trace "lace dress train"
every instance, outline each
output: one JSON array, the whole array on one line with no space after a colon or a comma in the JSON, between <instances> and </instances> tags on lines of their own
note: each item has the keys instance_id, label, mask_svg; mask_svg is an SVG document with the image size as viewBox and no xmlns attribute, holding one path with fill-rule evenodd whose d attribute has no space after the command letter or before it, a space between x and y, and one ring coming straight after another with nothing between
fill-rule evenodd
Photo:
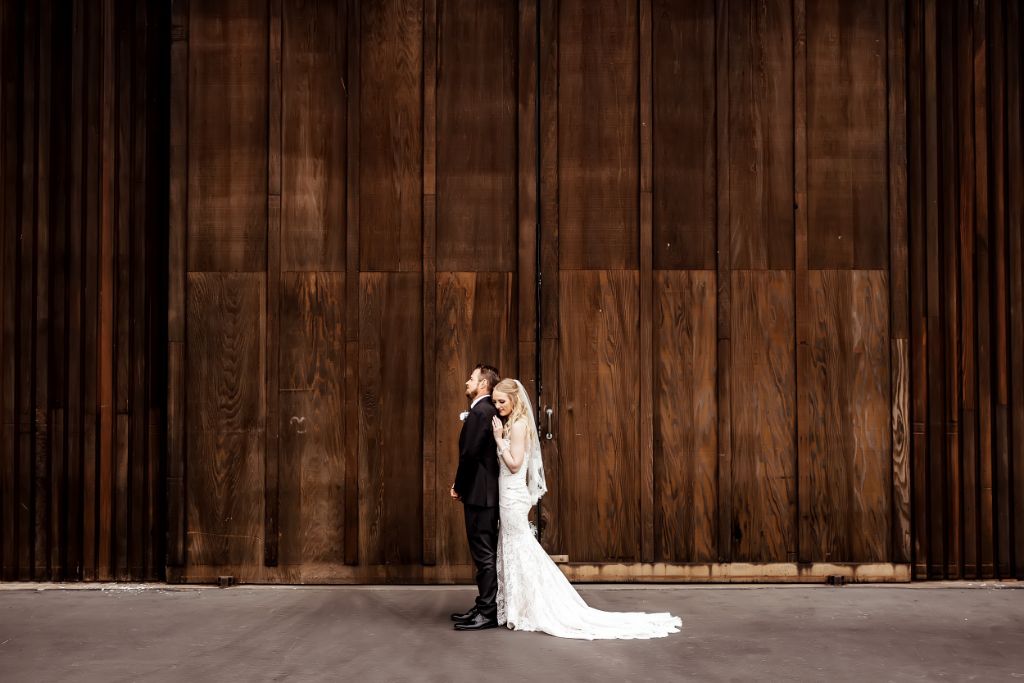
<instances>
[{"instance_id":1,"label":"lace dress train","mask_svg":"<svg viewBox=\"0 0 1024 683\"><path fill-rule=\"evenodd\" d=\"M500 523L497 556L498 593L497 597L498 623L511 629L527 631L540 631L563 638L582 639L645 639L661 637L680 631L681 619L668 613L606 612L589 607L535 538L528 520L528 515L532 505L526 482L527 467L523 465L515 475L500 461L499 491Z\"/></svg>"}]
</instances>

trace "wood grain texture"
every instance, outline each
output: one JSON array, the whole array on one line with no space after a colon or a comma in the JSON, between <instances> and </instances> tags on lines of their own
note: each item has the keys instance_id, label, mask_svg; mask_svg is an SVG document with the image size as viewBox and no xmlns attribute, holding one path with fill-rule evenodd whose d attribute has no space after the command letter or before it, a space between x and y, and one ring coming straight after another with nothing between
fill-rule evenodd
<instances>
[{"instance_id":1,"label":"wood grain texture","mask_svg":"<svg viewBox=\"0 0 1024 683\"><path fill-rule=\"evenodd\" d=\"M436 0L425 0L423 48L424 52L423 101L423 233L422 256L423 282L422 312L423 397L436 396L436 312L437 220L437 123L438 11ZM437 545L436 540L437 515L436 476L436 403L425 399L424 404L422 439L422 512L423 534L422 561L427 566L436 564Z\"/></svg>"},{"instance_id":2,"label":"wood grain texture","mask_svg":"<svg viewBox=\"0 0 1024 683\"><path fill-rule=\"evenodd\" d=\"M794 251L793 206L794 202L793 153L793 46L792 9L790 0L768 0L759 3L727 2L728 24L728 118L729 154L727 162L730 232L730 243L719 247L731 249L731 261L733 269L784 269L793 267Z\"/></svg>"},{"instance_id":3,"label":"wood grain texture","mask_svg":"<svg viewBox=\"0 0 1024 683\"><path fill-rule=\"evenodd\" d=\"M346 267L346 174L348 95L346 83L347 55L346 3L314 3L284 2L281 79L283 89L281 130L282 160L280 189L282 201L281 270L345 271Z\"/></svg>"},{"instance_id":4,"label":"wood grain texture","mask_svg":"<svg viewBox=\"0 0 1024 683\"><path fill-rule=\"evenodd\" d=\"M887 108L886 0L870 0L853 4L836 0L807 2L807 126L809 239L808 248L809 268L884 268L888 265Z\"/></svg>"},{"instance_id":5,"label":"wood grain texture","mask_svg":"<svg viewBox=\"0 0 1024 683\"><path fill-rule=\"evenodd\" d=\"M538 247L540 251L538 281L547 273L547 286L539 281L538 314L540 320L538 410L543 412L547 408L556 411L559 398L559 292L560 288L553 279L558 271L559 215L558 153L559 141L558 72L559 47L557 3L539 3L538 8L538 100L539 224ZM549 490L539 505L540 520L538 524L540 541L549 553L564 552L561 543L561 481L558 439L542 439L543 454ZM560 422L553 429L562 429Z\"/></svg>"},{"instance_id":6,"label":"wood grain texture","mask_svg":"<svg viewBox=\"0 0 1024 683\"><path fill-rule=\"evenodd\" d=\"M893 497L892 514L892 557L895 562L910 562L912 555L911 520L910 438L909 397L909 375L908 344L906 339L893 339L891 363L892 409L892 490Z\"/></svg>"},{"instance_id":7,"label":"wood grain texture","mask_svg":"<svg viewBox=\"0 0 1024 683\"><path fill-rule=\"evenodd\" d=\"M388 0L384 2L365 3L359 10L360 69L359 136L359 235L361 271L419 271L421 266L422 212L422 39L423 7L420 1Z\"/></svg>"},{"instance_id":8,"label":"wood grain texture","mask_svg":"<svg viewBox=\"0 0 1024 683\"><path fill-rule=\"evenodd\" d=\"M283 564L344 563L346 461L344 457L344 442L355 435L346 434L343 414L345 349L345 273L285 273L281 279L280 364L280 522L281 534L279 562Z\"/></svg>"},{"instance_id":9,"label":"wood grain texture","mask_svg":"<svg viewBox=\"0 0 1024 683\"><path fill-rule=\"evenodd\" d=\"M607 561L637 559L640 553L640 457L637 440L639 374L638 369L638 274L634 271L562 271L559 282L559 298L562 311L559 363L558 429L562 499L561 504L563 543L572 561Z\"/></svg>"},{"instance_id":10,"label":"wood grain texture","mask_svg":"<svg viewBox=\"0 0 1024 683\"><path fill-rule=\"evenodd\" d=\"M1012 191L1024 185L1024 127L1024 89L1021 82L1024 69L1021 38L1024 31L1024 15L1018 3L1008 3L1006 19L1007 35L1007 139L1008 157L1007 176L1009 207L1007 215L1009 266L1008 296L1010 303L1009 323L1010 375L1010 424L1012 449L1011 458L1012 482L1011 495L1013 506L1011 515L1013 572L1018 579L1024 577L1024 354L1012 350L1024 347L1024 193Z\"/></svg>"},{"instance_id":11,"label":"wood grain texture","mask_svg":"<svg viewBox=\"0 0 1024 683\"><path fill-rule=\"evenodd\" d=\"M718 466L716 376L715 271L663 271L655 274L655 333L654 356L656 360L654 414L655 562L710 562L717 560L718 510L717 482Z\"/></svg>"},{"instance_id":12,"label":"wood grain texture","mask_svg":"<svg viewBox=\"0 0 1024 683\"><path fill-rule=\"evenodd\" d=\"M807 453L800 452L800 487L808 487L809 508L801 510L801 549L806 543L812 561L887 561L890 555L890 502L892 485L888 329L888 283L885 271L814 271L810 272L812 330L810 375L801 379L801 401L807 401L809 414Z\"/></svg>"},{"instance_id":13,"label":"wood grain texture","mask_svg":"<svg viewBox=\"0 0 1024 683\"><path fill-rule=\"evenodd\" d=\"M653 562L655 554L655 528L654 415L654 352L653 309L654 305L653 256L653 54L652 46L653 32L653 0L642 0L639 4L639 57L640 167L639 273L639 401L638 446L640 453L640 487L641 561Z\"/></svg>"},{"instance_id":14,"label":"wood grain texture","mask_svg":"<svg viewBox=\"0 0 1024 683\"><path fill-rule=\"evenodd\" d=\"M716 202L716 341L716 400L718 416L717 430L718 450L717 482L718 524L716 539L718 562L726 562L731 559L732 545L732 491L731 328L731 229L729 185L729 121L729 0L716 0L715 12L716 128L715 172Z\"/></svg>"},{"instance_id":15,"label":"wood grain texture","mask_svg":"<svg viewBox=\"0 0 1024 683\"><path fill-rule=\"evenodd\" d=\"M451 565L470 564L462 505L450 498L449 490L454 481L458 463L458 442L463 424L458 415L466 409L465 382L479 362L496 366L503 377L516 377L517 352L514 299L516 294L513 273L460 273L438 272L436 295L437 316L435 417L437 468L434 492L437 497L437 563Z\"/></svg>"},{"instance_id":16,"label":"wood grain texture","mask_svg":"<svg viewBox=\"0 0 1024 683\"><path fill-rule=\"evenodd\" d=\"M188 226L189 271L261 271L265 269L266 247L266 195L268 183L268 64L269 14L267 0L252 3L235 0L219 3L192 3L189 9Z\"/></svg>"},{"instance_id":17,"label":"wood grain texture","mask_svg":"<svg viewBox=\"0 0 1024 683\"><path fill-rule=\"evenodd\" d=\"M639 181L638 88L638 9L636 3L619 3L614 0L564 0L558 3L558 77L557 96L558 140L557 157L559 246L558 268L563 271L577 269L621 269L638 268L638 252Z\"/></svg>"},{"instance_id":18,"label":"wood grain texture","mask_svg":"<svg viewBox=\"0 0 1024 683\"><path fill-rule=\"evenodd\" d=\"M798 533L796 516L797 490L796 473L797 461L795 423L796 405L793 292L793 273L786 271L743 271L732 271L732 365L731 369L732 415L732 475L733 561L785 561L795 553Z\"/></svg>"},{"instance_id":19,"label":"wood grain texture","mask_svg":"<svg viewBox=\"0 0 1024 683\"><path fill-rule=\"evenodd\" d=\"M711 269L715 267L716 139L715 1L711 0L689 3L656 0L653 4L653 149L654 205L654 269L682 268Z\"/></svg>"},{"instance_id":20,"label":"wood grain texture","mask_svg":"<svg viewBox=\"0 0 1024 683\"><path fill-rule=\"evenodd\" d=\"M360 273L359 356L359 406L360 556L364 564L406 564L420 561L422 547L422 514L421 403L422 359L418 350L422 338L421 277L418 273Z\"/></svg>"},{"instance_id":21,"label":"wood grain texture","mask_svg":"<svg viewBox=\"0 0 1024 683\"><path fill-rule=\"evenodd\" d=\"M266 401L265 390L265 278L264 274L192 273L188 279L188 358L185 376L190 392L187 399L187 421L188 561L196 564L263 563L263 498Z\"/></svg>"},{"instance_id":22,"label":"wood grain texture","mask_svg":"<svg viewBox=\"0 0 1024 683\"><path fill-rule=\"evenodd\" d=\"M437 264L440 271L513 271L516 267L517 243L516 197L517 177L517 86L516 57L517 19L516 4L500 0L438 0L437 131Z\"/></svg>"}]
</instances>

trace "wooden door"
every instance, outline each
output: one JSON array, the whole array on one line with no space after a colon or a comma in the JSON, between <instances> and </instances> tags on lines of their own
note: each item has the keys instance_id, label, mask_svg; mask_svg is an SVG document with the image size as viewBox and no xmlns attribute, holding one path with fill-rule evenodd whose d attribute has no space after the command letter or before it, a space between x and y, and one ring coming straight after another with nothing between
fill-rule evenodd
<instances>
[{"instance_id":1,"label":"wooden door","mask_svg":"<svg viewBox=\"0 0 1024 683\"><path fill-rule=\"evenodd\" d=\"M541 406L553 415L545 459L556 485L543 502L544 544L551 553L567 555L576 578L729 578L710 563L768 563L777 576L801 574L799 563L905 563L909 547L909 503L905 448L893 449L894 420L907 407L891 386L905 380L904 370L890 366L890 290L889 230L903 230L904 215L890 204L890 193L901 193L900 123L887 79L899 70L898 4L881 0L851 9L838 2L639 2L560 0L541 8L541 141L542 275Z\"/></svg>"},{"instance_id":2,"label":"wooden door","mask_svg":"<svg viewBox=\"0 0 1024 683\"><path fill-rule=\"evenodd\" d=\"M447 497L457 463L458 415L465 407L464 380L477 362L487 362L533 386L536 221L535 12L532 2L460 0L267 1L257 2L174 3L172 116L172 316L185 315L182 337L171 342L172 403L185 417L172 423L171 483L186 505L173 504L170 576L197 582L229 574L241 580L298 582L464 580L472 576L460 506Z\"/></svg>"}]
</instances>

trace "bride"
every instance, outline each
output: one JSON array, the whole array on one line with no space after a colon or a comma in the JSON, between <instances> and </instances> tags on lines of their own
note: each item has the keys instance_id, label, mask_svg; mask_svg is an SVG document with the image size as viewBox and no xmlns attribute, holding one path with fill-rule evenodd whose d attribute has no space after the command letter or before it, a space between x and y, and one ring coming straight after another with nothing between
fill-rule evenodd
<instances>
[{"instance_id":1,"label":"bride","mask_svg":"<svg viewBox=\"0 0 1024 683\"><path fill-rule=\"evenodd\" d=\"M606 612L589 608L535 538L528 520L528 513L546 491L539 439L531 403L522 384L518 380L504 379L493 388L492 398L500 417L494 417L492 425L499 456L499 495L500 523L496 562L498 584L497 599L498 623L516 630L545 632L558 637L580 639L628 639L661 637L680 631L681 619L668 613Z\"/></svg>"}]
</instances>

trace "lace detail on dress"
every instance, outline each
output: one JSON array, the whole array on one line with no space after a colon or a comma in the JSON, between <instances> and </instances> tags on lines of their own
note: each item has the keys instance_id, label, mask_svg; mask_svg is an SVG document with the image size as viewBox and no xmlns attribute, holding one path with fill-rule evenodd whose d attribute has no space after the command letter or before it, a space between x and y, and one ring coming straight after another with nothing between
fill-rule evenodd
<instances>
[{"instance_id":1,"label":"lace detail on dress","mask_svg":"<svg viewBox=\"0 0 1024 683\"><path fill-rule=\"evenodd\" d=\"M513 474L500 457L499 493L500 521L496 566L498 583L497 600L498 623L516 630L545 632L559 637L579 639L642 639L662 637L680 630L681 619L668 613L606 612L589 607L535 538L528 516L532 503L526 484L527 462Z\"/></svg>"}]
</instances>

